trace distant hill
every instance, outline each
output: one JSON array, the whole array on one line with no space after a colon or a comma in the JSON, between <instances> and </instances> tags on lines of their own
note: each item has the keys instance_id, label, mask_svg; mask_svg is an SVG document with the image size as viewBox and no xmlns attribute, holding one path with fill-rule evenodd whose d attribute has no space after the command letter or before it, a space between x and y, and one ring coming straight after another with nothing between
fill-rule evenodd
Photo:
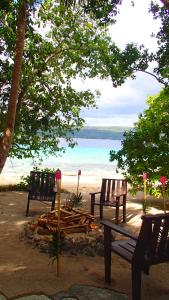
<instances>
[{"instance_id":1,"label":"distant hill","mask_svg":"<svg viewBox=\"0 0 169 300\"><path fill-rule=\"evenodd\" d=\"M124 131L126 131L132 129L132 127L123 127L117 126L107 127L87 126L78 132L75 132L74 137L78 138L93 139L107 139L118 140L122 140Z\"/></svg>"}]
</instances>

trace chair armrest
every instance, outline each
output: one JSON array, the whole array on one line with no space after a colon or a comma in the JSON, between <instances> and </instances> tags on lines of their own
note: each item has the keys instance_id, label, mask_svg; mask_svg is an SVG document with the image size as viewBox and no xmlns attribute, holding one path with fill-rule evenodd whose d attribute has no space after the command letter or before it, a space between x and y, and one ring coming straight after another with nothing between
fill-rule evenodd
<instances>
[{"instance_id":1,"label":"chair armrest","mask_svg":"<svg viewBox=\"0 0 169 300\"><path fill-rule=\"evenodd\" d=\"M102 220L101 222L100 220L100 224L104 225L105 226L110 228L110 229L115 231L121 234L134 240L137 240L137 236L136 236L132 233L130 232L118 225L113 224L111 221L106 220Z\"/></svg>"},{"instance_id":2,"label":"chair armrest","mask_svg":"<svg viewBox=\"0 0 169 300\"><path fill-rule=\"evenodd\" d=\"M91 195L101 194L101 192L91 192L93 193L88 193Z\"/></svg>"}]
</instances>

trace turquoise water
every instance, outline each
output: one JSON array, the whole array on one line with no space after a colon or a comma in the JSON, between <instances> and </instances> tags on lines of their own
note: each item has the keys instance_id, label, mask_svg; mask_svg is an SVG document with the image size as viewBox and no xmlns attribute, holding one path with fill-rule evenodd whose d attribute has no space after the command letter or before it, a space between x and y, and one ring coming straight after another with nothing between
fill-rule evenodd
<instances>
[{"instance_id":1,"label":"turquoise water","mask_svg":"<svg viewBox=\"0 0 169 300\"><path fill-rule=\"evenodd\" d=\"M60 168L63 175L67 176L71 176L76 175L78 170L81 169L83 176L108 177L115 176L116 172L116 163L109 162L109 152L111 149L118 150L121 148L121 141L117 140L89 139L76 139L78 144L74 149L66 148L66 152L61 156L49 156L48 158L44 158L42 164L36 163L29 159L17 160L19 159L8 159L1 175L1 182L5 179L8 183L19 180L20 176L29 174L35 165L36 166L42 168L46 168L46 167L55 169ZM60 143L65 146L63 141Z\"/></svg>"},{"instance_id":2,"label":"turquoise water","mask_svg":"<svg viewBox=\"0 0 169 300\"><path fill-rule=\"evenodd\" d=\"M105 164L109 163L109 153L111 149L119 150L121 146L121 141L115 140L107 140L99 139L101 140L95 139L77 139L75 140L79 143L78 144L74 149L68 148L67 147L66 153L61 157L62 161L70 163L70 158L72 162L77 163L85 163L83 164L89 163L94 164L92 163L99 164Z\"/></svg>"}]
</instances>

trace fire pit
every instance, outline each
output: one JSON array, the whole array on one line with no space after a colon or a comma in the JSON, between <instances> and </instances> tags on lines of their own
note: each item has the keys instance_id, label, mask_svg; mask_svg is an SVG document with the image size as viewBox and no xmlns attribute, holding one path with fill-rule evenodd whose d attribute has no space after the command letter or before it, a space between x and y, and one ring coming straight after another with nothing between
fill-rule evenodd
<instances>
[{"instance_id":1,"label":"fire pit","mask_svg":"<svg viewBox=\"0 0 169 300\"><path fill-rule=\"evenodd\" d=\"M59 229L62 241L62 252L67 252L72 255L83 254L90 256L103 255L103 233L101 228L99 224L93 223L95 218L93 216L86 212L76 208L72 208L71 212L65 209L61 209L60 214L60 224ZM58 230L58 219L57 210L46 214L41 215L35 220L27 224L24 229L24 235L27 241L31 243L33 247L38 247L42 252L49 253L50 251L50 244L53 237L53 233Z\"/></svg>"}]
</instances>

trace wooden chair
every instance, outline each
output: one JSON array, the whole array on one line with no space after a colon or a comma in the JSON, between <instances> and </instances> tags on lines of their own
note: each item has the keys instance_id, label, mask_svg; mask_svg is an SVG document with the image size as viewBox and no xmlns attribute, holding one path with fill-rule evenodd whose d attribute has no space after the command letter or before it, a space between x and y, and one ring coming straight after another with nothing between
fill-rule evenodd
<instances>
[{"instance_id":1,"label":"wooden chair","mask_svg":"<svg viewBox=\"0 0 169 300\"><path fill-rule=\"evenodd\" d=\"M28 189L28 198L26 212L26 216L28 216L29 212L30 199L31 200L35 200L43 202L51 202L51 209L52 211L55 207L55 198L56 192L54 191L55 181L55 175L54 173L50 173L38 172L33 171L31 172L30 173L30 179Z\"/></svg>"},{"instance_id":2,"label":"wooden chair","mask_svg":"<svg viewBox=\"0 0 169 300\"><path fill-rule=\"evenodd\" d=\"M101 191L99 192L94 193L90 193L91 199L91 214L94 215L94 209L95 205L99 205L100 211L100 219L103 219L103 207L106 206L115 207L115 223L118 224L119 222L119 209L122 205L123 211L123 223L127 222L126 221L126 206L127 186L127 181L124 179L113 179L103 178L102 180ZM100 195L99 199L98 200L97 195Z\"/></svg>"},{"instance_id":3,"label":"wooden chair","mask_svg":"<svg viewBox=\"0 0 169 300\"><path fill-rule=\"evenodd\" d=\"M138 237L127 231L120 226L118 226L109 221L104 220L99 223L104 224L104 250L105 272L105 281L110 284L111 278L111 252L114 252L126 260L131 264L132 280L132 300L141 300L141 273L142 271L147 274L149 274L149 269L151 265L167 262L169 261L169 213L165 214L149 215L142 216L142 224L139 235ZM113 230L129 238L124 240L116 240L112 242L111 230Z\"/></svg>"}]
</instances>

